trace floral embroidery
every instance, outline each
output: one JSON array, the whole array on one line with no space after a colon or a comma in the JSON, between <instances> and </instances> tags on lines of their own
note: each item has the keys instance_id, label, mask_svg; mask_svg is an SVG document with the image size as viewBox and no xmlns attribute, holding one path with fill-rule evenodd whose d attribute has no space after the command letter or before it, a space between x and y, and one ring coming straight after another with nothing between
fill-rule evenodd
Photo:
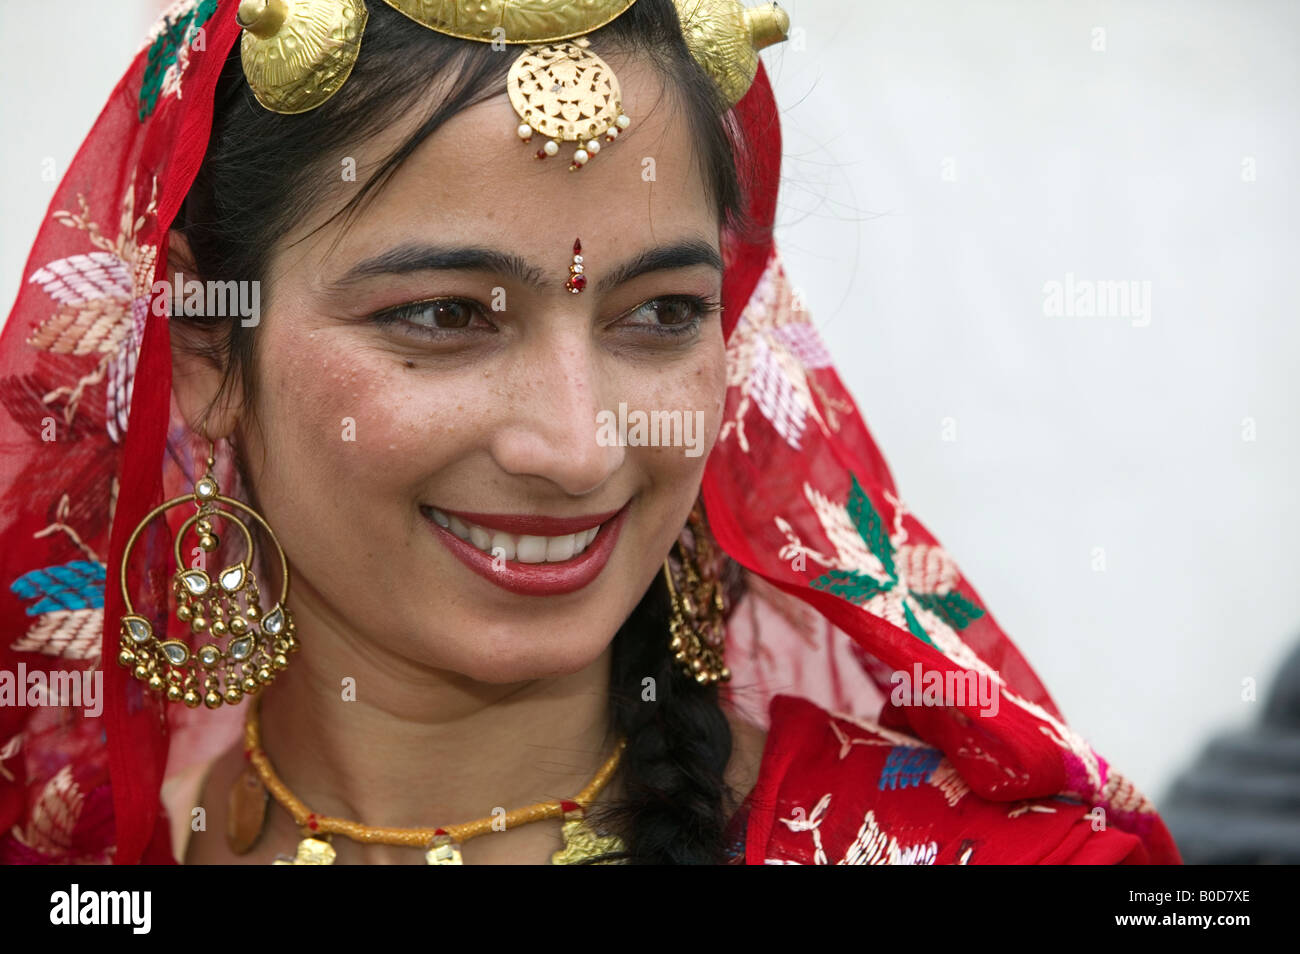
<instances>
[{"instance_id":1,"label":"floral embroidery","mask_svg":"<svg viewBox=\"0 0 1300 954\"><path fill-rule=\"evenodd\" d=\"M911 736L884 727L872 720L837 712L831 713L830 728L839 743L839 759L847 757L854 745L875 746L891 746L889 761L896 765L894 784L888 784L883 769L878 788L905 788L909 784L920 784L913 779L897 785L898 772L905 769L915 772L920 768L923 781L937 788L944 796L950 806L955 806L970 790L969 785L942 752ZM839 722L846 722L871 734L864 737L854 737L840 727Z\"/></svg>"},{"instance_id":2,"label":"floral embroidery","mask_svg":"<svg viewBox=\"0 0 1300 954\"><path fill-rule=\"evenodd\" d=\"M749 453L749 444L743 421L752 403L792 449L798 450L810 415L827 435L839 429L838 413L852 413L852 405L828 395L806 371L832 367L830 356L785 277L779 253L775 250L731 336L727 348L728 387L738 387L741 397L732 418L720 429L719 442L725 441L733 432L743 452Z\"/></svg>"},{"instance_id":3,"label":"floral embroidery","mask_svg":"<svg viewBox=\"0 0 1300 954\"><path fill-rule=\"evenodd\" d=\"M105 565L99 562L73 561L66 564L35 570L18 577L9 587L19 598L36 601L26 608L27 615L40 617L23 637L12 644L12 649L21 652L36 652L70 659L92 659L98 656L102 625L103 590L105 579Z\"/></svg>"},{"instance_id":4,"label":"floral embroidery","mask_svg":"<svg viewBox=\"0 0 1300 954\"><path fill-rule=\"evenodd\" d=\"M71 765L64 765L46 784L31 811L26 829L14 828L12 833L17 841L28 848L50 855L63 855L73 847L72 835L80 815L84 798L72 775Z\"/></svg>"},{"instance_id":5,"label":"floral embroidery","mask_svg":"<svg viewBox=\"0 0 1300 954\"><path fill-rule=\"evenodd\" d=\"M1001 683L1002 679L955 634L985 613L983 609L956 590L960 575L953 559L938 545L908 543L908 533L902 522L906 510L901 501L886 491L886 498L895 506L892 530L887 533L882 518L853 474L847 504L835 504L806 482L803 489L836 553L832 558L804 545L787 520L773 518L789 542L778 552L781 559L791 561L803 556L828 568L826 572L809 585L830 592L907 631L964 667L985 672Z\"/></svg>"},{"instance_id":6,"label":"floral embroidery","mask_svg":"<svg viewBox=\"0 0 1300 954\"><path fill-rule=\"evenodd\" d=\"M896 505L893 535L886 535L883 520L853 474L846 512L860 538L869 550L869 557L842 569L833 568L810 584L814 587L826 590L860 606L878 598L884 605L876 615L888 615L889 604L901 608L908 630L923 641L935 647L927 628L918 620L918 613L928 613L953 629L961 630L984 614L983 609L964 597L955 587L958 575L955 564L941 548L924 544L906 545L907 532L902 526L903 507Z\"/></svg>"},{"instance_id":7,"label":"floral embroidery","mask_svg":"<svg viewBox=\"0 0 1300 954\"><path fill-rule=\"evenodd\" d=\"M955 807L962 797L970 793L970 786L949 760L945 757L936 768L928 781L942 793L950 807Z\"/></svg>"},{"instance_id":8,"label":"floral embroidery","mask_svg":"<svg viewBox=\"0 0 1300 954\"><path fill-rule=\"evenodd\" d=\"M940 849L935 841L904 845L881 829L872 810L868 810L854 838L842 857L834 863L838 865L933 865ZM778 819L792 832L811 832L814 847L813 860L814 865L825 865L830 863L822 841L821 829L827 818L832 799L832 793L825 793L809 813L801 807L794 807L792 817ZM767 864L798 863L790 860L766 859Z\"/></svg>"},{"instance_id":9,"label":"floral embroidery","mask_svg":"<svg viewBox=\"0 0 1300 954\"><path fill-rule=\"evenodd\" d=\"M57 305L55 312L39 324L26 341L30 346L57 354L101 356L93 370L82 376L73 387L59 387L42 397L47 406L60 398L67 399L63 412L65 424L71 424L86 388L109 377L105 405L105 426L113 442L119 442L125 431L136 359L149 306L157 246L138 244L138 237L151 217L157 215L158 181L153 177L150 198L141 215L135 215L135 177L126 190L117 238L109 240L92 220L86 199L78 195L79 212L55 211L52 216L63 225L83 230L95 250L50 262L32 274L27 281L38 284Z\"/></svg>"},{"instance_id":10,"label":"floral embroidery","mask_svg":"<svg viewBox=\"0 0 1300 954\"><path fill-rule=\"evenodd\" d=\"M823 847L820 827L831 802L831 793L826 793L819 800L810 813L798 805L792 811L792 817L778 819L792 832L811 831L814 845L814 864L823 865L827 864L827 857Z\"/></svg>"},{"instance_id":11,"label":"floral embroidery","mask_svg":"<svg viewBox=\"0 0 1300 954\"><path fill-rule=\"evenodd\" d=\"M196 37L200 37L202 25L216 12L217 0L181 0L159 20L151 33L147 60L139 96L138 117L142 123L155 111L160 99L172 95L181 96L180 80L187 66L190 48L203 49L202 41L196 44Z\"/></svg>"},{"instance_id":12,"label":"floral embroidery","mask_svg":"<svg viewBox=\"0 0 1300 954\"><path fill-rule=\"evenodd\" d=\"M857 865L933 865L938 853L938 846L935 841L904 845L881 829L876 820L874 811L868 810L853 842L847 850L844 857L836 864Z\"/></svg>"},{"instance_id":13,"label":"floral embroidery","mask_svg":"<svg viewBox=\"0 0 1300 954\"><path fill-rule=\"evenodd\" d=\"M116 477L105 483L101 471L104 442L87 439L97 431L119 444L125 432L137 354L148 314L157 247L138 240L157 210L159 184L154 176L144 208L137 214L135 176L125 190L116 238L108 238L93 219L85 195L77 195L78 209L53 211L53 220L85 233L90 249L47 263L29 277L54 304L54 311L33 328L25 341L32 347L53 355L95 359L93 367L64 385L38 377L6 379L3 390L4 403L16 419L42 430L40 418L54 411L61 417L66 444L56 473L64 491L53 508L53 520L37 537L61 532L85 558L31 570L9 583L15 595L32 602L25 611L37 620L10 648L70 659L97 659L102 632L104 561L84 540L95 538L104 527L116 498ZM32 472L24 474L15 486L43 486L49 479L39 457Z\"/></svg>"}]
</instances>

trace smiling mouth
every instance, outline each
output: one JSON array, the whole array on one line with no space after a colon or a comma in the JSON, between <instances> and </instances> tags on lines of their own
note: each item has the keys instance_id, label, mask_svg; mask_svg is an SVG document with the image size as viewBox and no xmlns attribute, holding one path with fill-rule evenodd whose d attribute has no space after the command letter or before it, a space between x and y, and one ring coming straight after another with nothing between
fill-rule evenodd
<instances>
[{"instance_id":1,"label":"smiling mouth","mask_svg":"<svg viewBox=\"0 0 1300 954\"><path fill-rule=\"evenodd\" d=\"M489 556L501 556L506 560L529 564L565 562L581 554L591 545L604 523L600 523L583 530L566 534L549 536L514 533L477 524L431 506L421 508L433 521Z\"/></svg>"},{"instance_id":2,"label":"smiling mouth","mask_svg":"<svg viewBox=\"0 0 1300 954\"><path fill-rule=\"evenodd\" d=\"M568 519L537 515L453 513L423 504L419 509L439 541L472 572L503 589L523 596L556 596L581 590L597 579L610 560L631 509L631 499L618 510Z\"/></svg>"}]
</instances>

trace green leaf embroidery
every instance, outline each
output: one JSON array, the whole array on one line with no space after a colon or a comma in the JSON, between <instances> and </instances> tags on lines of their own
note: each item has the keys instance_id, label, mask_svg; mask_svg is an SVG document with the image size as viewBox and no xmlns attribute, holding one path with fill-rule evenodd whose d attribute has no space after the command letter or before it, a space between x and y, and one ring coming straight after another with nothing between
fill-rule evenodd
<instances>
[{"instance_id":1,"label":"green leaf embroidery","mask_svg":"<svg viewBox=\"0 0 1300 954\"><path fill-rule=\"evenodd\" d=\"M907 625L912 634L934 648L939 649L934 642L933 642L924 628L916 618L910 607L905 600L903 603L904 614Z\"/></svg>"},{"instance_id":2,"label":"green leaf embroidery","mask_svg":"<svg viewBox=\"0 0 1300 954\"><path fill-rule=\"evenodd\" d=\"M955 590L942 595L909 589L906 593L897 593L898 578L894 550L882 518L854 475L850 472L851 486L846 506L847 512L861 538L886 571L888 579L882 582L866 574L852 570L830 570L811 582L810 586L836 595L856 605L862 606L878 595L890 593L901 605L908 630L916 637L934 648L939 649L917 617L912 604L933 614L954 630L961 630L985 614L984 609Z\"/></svg>"},{"instance_id":3,"label":"green leaf embroidery","mask_svg":"<svg viewBox=\"0 0 1300 954\"><path fill-rule=\"evenodd\" d=\"M139 108L138 115L141 122L147 119L156 108L167 72L177 61L178 49L192 42L200 27L210 18L217 8L217 0L201 0L173 20L165 21L160 33L154 40L149 49L139 97Z\"/></svg>"},{"instance_id":4,"label":"green leaf embroidery","mask_svg":"<svg viewBox=\"0 0 1300 954\"><path fill-rule=\"evenodd\" d=\"M855 572L838 570L831 570L809 584L815 588L822 589L857 605L862 605L878 594L887 591L890 587L882 585L870 577Z\"/></svg>"},{"instance_id":5,"label":"green leaf embroidery","mask_svg":"<svg viewBox=\"0 0 1300 954\"><path fill-rule=\"evenodd\" d=\"M911 595L919 605L940 617L953 629L960 630L984 615L984 610L959 592L955 590L943 595L932 593L922 593L912 590Z\"/></svg>"},{"instance_id":6,"label":"green leaf embroidery","mask_svg":"<svg viewBox=\"0 0 1300 954\"><path fill-rule=\"evenodd\" d=\"M855 475L851 474L851 487L847 505L848 513L860 535L871 551L882 563L890 579L897 582L897 575L893 557L893 550L888 535L885 531L883 521L870 500L857 481Z\"/></svg>"}]
</instances>

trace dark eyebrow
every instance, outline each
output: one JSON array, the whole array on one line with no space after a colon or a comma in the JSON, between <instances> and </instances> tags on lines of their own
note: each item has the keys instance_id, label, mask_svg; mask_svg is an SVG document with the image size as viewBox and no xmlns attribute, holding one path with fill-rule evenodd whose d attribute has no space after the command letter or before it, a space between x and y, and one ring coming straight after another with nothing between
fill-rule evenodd
<instances>
[{"instance_id":1,"label":"dark eyebrow","mask_svg":"<svg viewBox=\"0 0 1300 954\"><path fill-rule=\"evenodd\" d=\"M697 239L691 239L646 250L605 272L596 285L597 291L605 292L644 274L662 270L676 269L700 265L706 265L719 272L723 272L723 263L719 253L709 244ZM589 261L590 256L584 253L584 259Z\"/></svg>"},{"instance_id":2,"label":"dark eyebrow","mask_svg":"<svg viewBox=\"0 0 1300 954\"><path fill-rule=\"evenodd\" d=\"M430 270L456 270L481 271L506 275L523 284L543 289L547 281L544 270L516 255L491 248L475 246L438 246L418 244L404 244L356 264L340 278L330 283L330 288L339 289L368 278L386 274L401 274ZM703 264L721 272L723 265L719 252L702 240L690 239L643 251L627 261L606 270L596 285L597 291L604 292L642 275L656 271L688 267ZM593 264L589 251L583 250L588 270Z\"/></svg>"}]
</instances>

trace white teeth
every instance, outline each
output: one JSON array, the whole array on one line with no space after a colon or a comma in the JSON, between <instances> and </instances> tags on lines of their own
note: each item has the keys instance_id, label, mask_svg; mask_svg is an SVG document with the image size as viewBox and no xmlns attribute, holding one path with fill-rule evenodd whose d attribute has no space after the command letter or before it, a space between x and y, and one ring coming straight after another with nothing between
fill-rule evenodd
<instances>
[{"instance_id":1,"label":"white teeth","mask_svg":"<svg viewBox=\"0 0 1300 954\"><path fill-rule=\"evenodd\" d=\"M491 549L491 542L492 536L490 532L483 528L476 525L470 525L470 541L478 548L486 551Z\"/></svg>"},{"instance_id":2,"label":"white teeth","mask_svg":"<svg viewBox=\"0 0 1300 954\"><path fill-rule=\"evenodd\" d=\"M516 539L514 535L499 531L493 531L491 545L489 550L495 557L499 552L505 560L516 560Z\"/></svg>"},{"instance_id":3,"label":"white teeth","mask_svg":"<svg viewBox=\"0 0 1300 954\"><path fill-rule=\"evenodd\" d=\"M576 535L571 534L566 536L551 538L547 540L546 558L547 562L556 562L569 559L574 555ZM585 530L583 533L585 538Z\"/></svg>"},{"instance_id":4,"label":"white teeth","mask_svg":"<svg viewBox=\"0 0 1300 954\"><path fill-rule=\"evenodd\" d=\"M540 563L546 561L547 538L539 536L521 535L518 539L516 558L518 562L527 563Z\"/></svg>"},{"instance_id":5,"label":"white teeth","mask_svg":"<svg viewBox=\"0 0 1300 954\"><path fill-rule=\"evenodd\" d=\"M599 525L577 533L553 537L513 534L469 524L454 516L448 515L430 506L429 511L437 524L450 530L458 537L492 556L503 555L506 560L528 563L557 562L569 560L586 550L600 530Z\"/></svg>"}]
</instances>

